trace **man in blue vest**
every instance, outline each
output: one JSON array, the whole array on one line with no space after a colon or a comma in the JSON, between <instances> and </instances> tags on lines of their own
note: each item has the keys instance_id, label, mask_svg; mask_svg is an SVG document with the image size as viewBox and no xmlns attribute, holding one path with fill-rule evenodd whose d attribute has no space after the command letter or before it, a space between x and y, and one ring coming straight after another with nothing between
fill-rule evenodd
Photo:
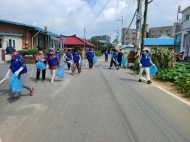
<instances>
[{"instance_id":1,"label":"man in blue vest","mask_svg":"<svg viewBox=\"0 0 190 142\"><path fill-rule=\"evenodd\" d=\"M58 47L55 53L59 58L60 61L61 58L61 54L59 49Z\"/></svg>"},{"instance_id":2,"label":"man in blue vest","mask_svg":"<svg viewBox=\"0 0 190 142\"><path fill-rule=\"evenodd\" d=\"M116 68L116 70L120 70L119 69L118 65L116 61L117 59L117 50L115 49L113 49L112 55L110 63L110 68L109 68L110 70L113 64L114 64Z\"/></svg>"},{"instance_id":3,"label":"man in blue vest","mask_svg":"<svg viewBox=\"0 0 190 142\"><path fill-rule=\"evenodd\" d=\"M139 82L141 82L141 80L142 74L144 70L146 71L147 79L147 84L151 84L152 82L150 80L149 68L151 64L154 65L151 60L151 55L149 53L150 51L148 47L146 47L142 50L143 52L143 53L140 57L138 62L139 62L140 69L139 76Z\"/></svg>"},{"instance_id":4,"label":"man in blue vest","mask_svg":"<svg viewBox=\"0 0 190 142\"><path fill-rule=\"evenodd\" d=\"M5 76L5 78L8 78L10 73L11 72L16 75L17 75L22 84L22 86L30 91L30 96L32 96L34 91L34 89L35 88L31 87L25 83L26 73L27 75L27 70L26 63L22 55L16 51L13 47L10 46L6 48L6 54L10 55L11 57L10 67ZM15 99L19 97L19 95L20 94L16 93L9 99Z\"/></svg>"},{"instance_id":5,"label":"man in blue vest","mask_svg":"<svg viewBox=\"0 0 190 142\"><path fill-rule=\"evenodd\" d=\"M104 54L105 56L105 62L109 61L108 60L108 51L106 50Z\"/></svg>"},{"instance_id":6,"label":"man in blue vest","mask_svg":"<svg viewBox=\"0 0 190 142\"><path fill-rule=\"evenodd\" d=\"M64 56L66 59L67 64L68 68L69 71L71 67L71 62L73 58L72 54L70 49L69 48Z\"/></svg>"},{"instance_id":7,"label":"man in blue vest","mask_svg":"<svg viewBox=\"0 0 190 142\"><path fill-rule=\"evenodd\" d=\"M80 63L81 57L79 53L78 53L76 49L73 49L73 60L74 62L72 71L72 75L74 75L76 68L77 66L78 72L79 73L81 73L81 67Z\"/></svg>"},{"instance_id":8,"label":"man in blue vest","mask_svg":"<svg viewBox=\"0 0 190 142\"><path fill-rule=\"evenodd\" d=\"M119 51L117 55L117 60L119 63L119 67L121 67L121 63L123 56L122 49L119 49Z\"/></svg>"},{"instance_id":9,"label":"man in blue vest","mask_svg":"<svg viewBox=\"0 0 190 142\"><path fill-rule=\"evenodd\" d=\"M94 51L93 53L92 48L90 48L88 54L89 68L89 70L93 68L93 63Z\"/></svg>"}]
</instances>

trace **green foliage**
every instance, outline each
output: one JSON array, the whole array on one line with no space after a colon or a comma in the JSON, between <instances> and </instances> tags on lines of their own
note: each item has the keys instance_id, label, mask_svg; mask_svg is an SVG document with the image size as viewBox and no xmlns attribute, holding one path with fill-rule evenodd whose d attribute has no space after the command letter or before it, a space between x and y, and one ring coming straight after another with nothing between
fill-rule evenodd
<instances>
[{"instance_id":1,"label":"green foliage","mask_svg":"<svg viewBox=\"0 0 190 142\"><path fill-rule=\"evenodd\" d=\"M101 44L98 39L94 38L93 38L90 40L88 41L95 45L96 46L98 47L96 47L98 51L101 51L102 53L106 50L108 49L106 48L110 49L111 48L111 44L107 45L109 46L107 48L106 46Z\"/></svg>"},{"instance_id":2,"label":"green foliage","mask_svg":"<svg viewBox=\"0 0 190 142\"><path fill-rule=\"evenodd\" d=\"M48 50L44 50L44 52L47 56L49 53L49 51Z\"/></svg>"},{"instance_id":3,"label":"green foliage","mask_svg":"<svg viewBox=\"0 0 190 142\"><path fill-rule=\"evenodd\" d=\"M114 43L119 43L118 39L114 39L113 42Z\"/></svg>"},{"instance_id":4,"label":"green foliage","mask_svg":"<svg viewBox=\"0 0 190 142\"><path fill-rule=\"evenodd\" d=\"M151 50L151 59L154 64L159 68L172 68L174 67L176 62L175 57L174 50L171 50L167 49L169 50L164 49L156 48L153 47Z\"/></svg>"},{"instance_id":5,"label":"green foliage","mask_svg":"<svg viewBox=\"0 0 190 142\"><path fill-rule=\"evenodd\" d=\"M28 51L26 50L19 50L18 52L23 55L23 56L28 55Z\"/></svg>"},{"instance_id":6,"label":"green foliage","mask_svg":"<svg viewBox=\"0 0 190 142\"><path fill-rule=\"evenodd\" d=\"M103 55L101 51L96 51L95 54L98 58L99 57Z\"/></svg>"},{"instance_id":7,"label":"green foliage","mask_svg":"<svg viewBox=\"0 0 190 142\"><path fill-rule=\"evenodd\" d=\"M36 55L38 53L38 49L30 49L27 51L28 55Z\"/></svg>"},{"instance_id":8,"label":"green foliage","mask_svg":"<svg viewBox=\"0 0 190 142\"><path fill-rule=\"evenodd\" d=\"M82 57L82 51L80 50L78 50L78 52Z\"/></svg>"},{"instance_id":9,"label":"green foliage","mask_svg":"<svg viewBox=\"0 0 190 142\"><path fill-rule=\"evenodd\" d=\"M77 51L81 50L81 47L77 45L73 48L76 49Z\"/></svg>"},{"instance_id":10,"label":"green foliage","mask_svg":"<svg viewBox=\"0 0 190 142\"><path fill-rule=\"evenodd\" d=\"M185 94L186 97L190 97L190 65L188 64L183 64L177 63L174 68L172 68L160 69L156 76L154 77L157 79L164 81L168 81L173 82L178 86L178 90L182 93Z\"/></svg>"}]
</instances>

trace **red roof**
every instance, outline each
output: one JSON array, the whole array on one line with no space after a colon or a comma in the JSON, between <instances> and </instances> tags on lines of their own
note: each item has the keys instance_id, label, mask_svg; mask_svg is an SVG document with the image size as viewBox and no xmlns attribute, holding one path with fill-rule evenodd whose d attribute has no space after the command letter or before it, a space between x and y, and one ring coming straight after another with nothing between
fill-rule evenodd
<instances>
[{"instance_id":1,"label":"red roof","mask_svg":"<svg viewBox=\"0 0 190 142\"><path fill-rule=\"evenodd\" d=\"M74 36L65 36L63 37L67 40L64 42L64 45L84 45L84 39L82 39L78 37L75 36L77 35L72 35ZM91 43L85 40L85 45L90 47L94 47L96 46Z\"/></svg>"}]
</instances>

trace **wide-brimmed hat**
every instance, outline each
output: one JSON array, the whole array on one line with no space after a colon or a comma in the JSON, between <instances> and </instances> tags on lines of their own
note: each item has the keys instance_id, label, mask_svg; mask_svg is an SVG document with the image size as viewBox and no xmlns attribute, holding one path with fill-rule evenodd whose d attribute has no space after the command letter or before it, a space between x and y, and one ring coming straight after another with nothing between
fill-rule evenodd
<instances>
[{"instance_id":1,"label":"wide-brimmed hat","mask_svg":"<svg viewBox=\"0 0 190 142\"><path fill-rule=\"evenodd\" d=\"M146 51L150 52L150 49L147 47L145 47L141 50L144 51L148 50Z\"/></svg>"},{"instance_id":2,"label":"wide-brimmed hat","mask_svg":"<svg viewBox=\"0 0 190 142\"><path fill-rule=\"evenodd\" d=\"M16 51L14 47L10 46L9 45L6 49L6 55L9 54L11 54Z\"/></svg>"},{"instance_id":3,"label":"wide-brimmed hat","mask_svg":"<svg viewBox=\"0 0 190 142\"><path fill-rule=\"evenodd\" d=\"M49 52L54 52L54 49L53 48L49 48Z\"/></svg>"}]
</instances>

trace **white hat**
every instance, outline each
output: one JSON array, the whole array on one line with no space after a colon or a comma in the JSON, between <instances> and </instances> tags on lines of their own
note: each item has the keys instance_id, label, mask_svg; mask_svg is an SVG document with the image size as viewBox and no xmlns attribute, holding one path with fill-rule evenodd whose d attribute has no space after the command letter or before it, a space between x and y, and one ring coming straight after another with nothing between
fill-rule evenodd
<instances>
[{"instance_id":1,"label":"white hat","mask_svg":"<svg viewBox=\"0 0 190 142\"><path fill-rule=\"evenodd\" d=\"M146 50L150 52L150 49L148 47L144 47L142 51L145 51Z\"/></svg>"}]
</instances>

